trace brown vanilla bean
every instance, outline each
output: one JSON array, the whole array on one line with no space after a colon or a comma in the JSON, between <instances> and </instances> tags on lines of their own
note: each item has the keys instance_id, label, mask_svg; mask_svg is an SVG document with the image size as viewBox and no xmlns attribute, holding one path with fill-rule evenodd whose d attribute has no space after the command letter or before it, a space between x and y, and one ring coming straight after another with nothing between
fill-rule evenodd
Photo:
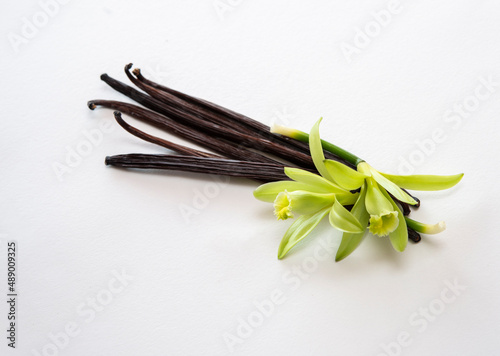
<instances>
[{"instance_id":1,"label":"brown vanilla bean","mask_svg":"<svg viewBox=\"0 0 500 356\"><path fill-rule=\"evenodd\" d=\"M164 114L163 103L113 78L106 74L102 74L101 79L113 88L137 102L152 110L151 113L154 113L162 117L168 117L169 121L176 122L167 115ZM244 149L245 145L239 141L231 143L226 140L222 140L226 143L234 147L237 147L239 151L248 152L249 156L247 160L274 162L277 162L275 161L249 150ZM240 156L229 156L233 158L245 160L245 158ZM183 124L179 124L181 125L189 130L193 130L190 126ZM207 137L209 137L213 140L217 140L213 136L205 135ZM257 155L265 158L263 159L256 159ZM124 111L124 110L114 107L113 108L117 110ZM224 152L216 152L224 154ZM194 130L194 131L201 132L198 130ZM126 113L130 115L132 113ZM219 138L217 141L221 141Z\"/></svg>"},{"instance_id":2,"label":"brown vanilla bean","mask_svg":"<svg viewBox=\"0 0 500 356\"><path fill-rule=\"evenodd\" d=\"M270 128L266 125L258 121L249 118L243 115L226 108L205 100L194 97L162 85L149 80L143 76L139 68L135 68L132 73L136 76L138 80L150 86L178 97L184 100L184 101L192 103L216 112L225 117L253 129L261 134L268 133Z\"/></svg>"},{"instance_id":3,"label":"brown vanilla bean","mask_svg":"<svg viewBox=\"0 0 500 356\"><path fill-rule=\"evenodd\" d=\"M404 216L408 216L411 212L410 206L409 204L404 202L398 201L401 205L403 214Z\"/></svg>"},{"instance_id":4,"label":"brown vanilla bean","mask_svg":"<svg viewBox=\"0 0 500 356\"><path fill-rule=\"evenodd\" d=\"M102 106L119 111L143 121L150 123L179 137L181 137L227 157L235 159L276 164L281 163L272 159L249 150L245 150L230 142L212 137L187 126L181 124L173 120L166 116L158 114L150 110L135 105L117 101L105 100L92 100L88 102L88 107L92 110L97 106Z\"/></svg>"},{"instance_id":5,"label":"brown vanilla bean","mask_svg":"<svg viewBox=\"0 0 500 356\"><path fill-rule=\"evenodd\" d=\"M226 108L205 100L194 97L170 88L152 81L143 76L139 68L135 68L132 72L137 77L138 81L148 86L172 95L188 103L196 105L205 109L216 113L227 120L223 121L217 120L213 122L228 124L226 123L230 122L236 124L240 127L248 129L253 129L253 132L258 135L262 135L268 138L273 135L270 131L269 126ZM131 68L131 64L126 66L126 71ZM308 148L304 151L308 153Z\"/></svg>"},{"instance_id":6,"label":"brown vanilla bean","mask_svg":"<svg viewBox=\"0 0 500 356\"><path fill-rule=\"evenodd\" d=\"M201 151L181 145L172 142L161 138L150 135L132 126L125 121L122 117L120 111L115 111L114 114L115 119L122 128L133 135L141 139L146 141L185 155L201 157L222 157L211 153Z\"/></svg>"},{"instance_id":7,"label":"brown vanilla bean","mask_svg":"<svg viewBox=\"0 0 500 356\"><path fill-rule=\"evenodd\" d=\"M415 243L417 243L421 241L421 237L419 233L418 233L414 230L408 227L407 226L408 234L408 238Z\"/></svg>"},{"instance_id":8,"label":"brown vanilla bean","mask_svg":"<svg viewBox=\"0 0 500 356\"><path fill-rule=\"evenodd\" d=\"M167 104L155 98L146 96L142 98L141 104L147 107L171 118L183 124L211 134L214 137L220 137L246 147L256 150L269 153L288 161L292 162L300 167L314 169L314 165L310 156L296 150L262 138L245 134L208 121L203 120L196 116L187 112L184 108ZM133 83L140 87L145 86L132 76L128 70L130 65L125 67L125 71Z\"/></svg>"},{"instance_id":9,"label":"brown vanilla bean","mask_svg":"<svg viewBox=\"0 0 500 356\"><path fill-rule=\"evenodd\" d=\"M216 124L221 125L247 135L252 135L260 136L263 138L270 138L272 134L265 137L259 132L254 131L240 122L236 122L228 119L221 113L210 109L203 105L200 105L195 102L184 99L181 92L166 90L162 90L155 85L151 85L144 80L140 80L139 78L145 79L138 68L134 69L133 73L139 73L139 76L133 77L130 72L131 64L130 64L125 67L125 72L130 80L137 86L153 97L163 102L168 105L174 106L180 109L185 110L198 117ZM180 94L174 96L174 92ZM164 87L166 89L170 88Z\"/></svg>"},{"instance_id":10,"label":"brown vanilla bean","mask_svg":"<svg viewBox=\"0 0 500 356\"><path fill-rule=\"evenodd\" d=\"M287 180L288 178L284 173L284 165L244 161L232 160L221 158L194 157L190 156L170 155L133 154L106 156L105 164L125 168L175 170L199 173L248 178L264 182L268 182L280 180Z\"/></svg>"},{"instance_id":11,"label":"brown vanilla bean","mask_svg":"<svg viewBox=\"0 0 500 356\"><path fill-rule=\"evenodd\" d=\"M158 97L158 90L169 95L171 101L173 96L184 101L184 105L191 104L191 108L198 106L198 111L202 110L205 114L204 118L219 124L229 125L234 128L239 127L243 130L248 130L253 134L269 140L278 142L283 145L303 153L309 154L309 148L308 144L285 136L271 133L269 126L211 102L191 96L159 84L147 79L141 74L140 69L135 68L132 73L137 77L137 81L133 80L128 72L132 64L128 64L125 69L128 77L138 86L153 96ZM325 150L324 154L326 158L335 160L344 163L352 168L356 168L352 164ZM215 115L206 115L207 112L213 112ZM141 87L138 83L142 83Z\"/></svg>"},{"instance_id":12,"label":"brown vanilla bean","mask_svg":"<svg viewBox=\"0 0 500 356\"><path fill-rule=\"evenodd\" d=\"M152 96L170 105L174 105L180 108L188 110L195 115L216 124L222 125L246 134L259 136L263 138L270 139L281 140L281 137L271 133L269 127L257 121L253 120L217 105L204 100L196 98L146 79L141 73L140 68L135 68L132 72L136 77L135 79L130 73L131 63L125 67L125 72L129 79L137 86ZM234 120L233 116L240 116L246 120ZM247 120L251 120L255 125L248 125ZM305 147L304 153L308 153L308 147Z\"/></svg>"}]
</instances>

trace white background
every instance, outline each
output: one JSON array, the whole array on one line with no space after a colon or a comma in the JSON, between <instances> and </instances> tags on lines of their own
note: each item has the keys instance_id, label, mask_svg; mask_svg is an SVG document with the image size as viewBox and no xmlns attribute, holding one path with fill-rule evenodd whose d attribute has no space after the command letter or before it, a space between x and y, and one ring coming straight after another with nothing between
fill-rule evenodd
<instances>
[{"instance_id":1,"label":"white background","mask_svg":"<svg viewBox=\"0 0 500 356\"><path fill-rule=\"evenodd\" d=\"M500 92L500 5L495 1L405 1L391 6L387 1L162 1L91 0L46 7L35 1L5 3L1 15L1 199L0 354L12 355L227 355L363 355L498 355L499 294L498 171ZM341 236L326 223L282 261L276 259L278 244L290 222L276 222L270 205L255 200L251 194L257 184L239 178L215 185L213 178L192 174L125 171L104 166L105 155L138 152L165 152L126 133L113 122L111 109L87 110L86 101L95 98L127 100L98 79L102 72L127 82L121 68L131 62L156 81L238 111L266 123L277 121L306 131L323 115L321 136L353 151L384 172L445 174L466 173L460 185L446 192L418 193L423 206L411 216L431 224L445 219L448 229L440 235L424 236L421 244L409 244L405 253L394 252L387 240L369 236L352 256L337 264L333 257ZM18 244L18 314L16 351L7 347L6 242L13 240ZM69 152L87 145L87 155L67 163ZM383 26L375 24L375 13L385 13L392 11ZM86 134L103 135L89 148ZM182 207L197 209L197 214L182 216ZM132 276L121 284L113 275L122 273ZM125 117L150 133L157 131ZM351 56L342 49L359 45ZM268 308L265 317L255 304ZM452 293L449 283L461 286ZM103 122L114 128L101 130ZM269 302L279 294L279 304ZM198 196L210 192L207 201Z\"/></svg>"}]
</instances>

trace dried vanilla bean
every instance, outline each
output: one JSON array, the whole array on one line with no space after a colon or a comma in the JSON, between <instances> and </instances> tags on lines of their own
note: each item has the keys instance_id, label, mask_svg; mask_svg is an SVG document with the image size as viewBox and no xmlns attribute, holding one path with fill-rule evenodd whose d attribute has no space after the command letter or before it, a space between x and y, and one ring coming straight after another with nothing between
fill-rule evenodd
<instances>
[{"instance_id":1,"label":"dried vanilla bean","mask_svg":"<svg viewBox=\"0 0 500 356\"><path fill-rule=\"evenodd\" d=\"M280 135L271 133L269 126L223 107L205 100L193 97L149 80L143 76L138 68L134 69L133 73L137 78L137 80L130 75L129 71L131 64L125 66L125 72L131 81L145 91L156 98L161 98L173 104L184 105L184 108L190 108L191 110L198 111L198 115L217 124L221 124L247 131L247 134L253 134L266 139L271 140L303 153L309 154L309 148L308 144ZM352 164L327 151L324 152L326 158L336 160L354 168ZM175 101L173 97L183 100L183 102ZM159 95L163 91L163 96Z\"/></svg>"},{"instance_id":2,"label":"dried vanilla bean","mask_svg":"<svg viewBox=\"0 0 500 356\"><path fill-rule=\"evenodd\" d=\"M397 202L401 205L403 214L404 216L408 216L411 212L410 205L407 203L401 201L394 198Z\"/></svg>"},{"instance_id":3,"label":"dried vanilla bean","mask_svg":"<svg viewBox=\"0 0 500 356\"><path fill-rule=\"evenodd\" d=\"M314 169L314 165L310 156L306 154L271 141L254 136L247 135L214 123L203 120L189 113L182 108L167 105L159 100L141 93L137 91L132 98L148 108L171 118L180 123L206 133L210 133L212 137L219 137L246 147L271 154L291 162L301 167L306 168ZM117 85L117 81L113 83L115 89L122 88L125 84ZM127 71L133 81L138 81ZM132 93L129 89L127 92Z\"/></svg>"},{"instance_id":4,"label":"dried vanilla bean","mask_svg":"<svg viewBox=\"0 0 500 356\"><path fill-rule=\"evenodd\" d=\"M253 135L268 139L274 136L270 132L266 132L270 135L262 135L262 133L254 130L240 122L237 122L229 119L221 112L199 104L198 102L185 99L186 95L176 91L160 85L151 85L148 83L155 83L147 81L140 73L140 70L137 68L133 70L134 76L137 72L140 74L133 77L129 70L131 67L131 63L125 67L125 72L129 79L138 87L150 95L154 98L159 100L166 104L185 110L198 117L216 124L221 125L247 135ZM196 99L202 103L201 99ZM160 87L164 88L165 90L160 89Z\"/></svg>"},{"instance_id":5,"label":"dried vanilla bean","mask_svg":"<svg viewBox=\"0 0 500 356\"><path fill-rule=\"evenodd\" d=\"M411 228L409 227L407 227L408 232L408 236L409 240L414 241L412 242L417 243L421 241L421 237L420 234Z\"/></svg>"},{"instance_id":6,"label":"dried vanilla bean","mask_svg":"<svg viewBox=\"0 0 500 356\"><path fill-rule=\"evenodd\" d=\"M115 119L122 128L133 135L148 142L155 144L179 153L191 156L204 157L222 157L211 153L200 151L195 149L180 145L164 139L150 135L132 126L125 121L122 117L120 111L115 111L114 114Z\"/></svg>"},{"instance_id":7,"label":"dried vanilla bean","mask_svg":"<svg viewBox=\"0 0 500 356\"><path fill-rule=\"evenodd\" d=\"M105 100L92 100L88 102L88 107L92 110L97 106L102 106L116 110L138 119L154 125L175 135L183 138L228 157L241 160L279 164L277 161L252 151L246 150L239 147L233 143L207 135L203 133L181 124L163 115L158 114L150 110L135 105L117 101Z\"/></svg>"},{"instance_id":8,"label":"dried vanilla bean","mask_svg":"<svg viewBox=\"0 0 500 356\"><path fill-rule=\"evenodd\" d=\"M106 165L128 168L175 170L199 173L220 175L245 178L253 179L262 182L268 182L289 179L284 173L284 165L244 161L216 158L198 157L175 155L130 154L122 155L108 156L105 161Z\"/></svg>"}]
</instances>

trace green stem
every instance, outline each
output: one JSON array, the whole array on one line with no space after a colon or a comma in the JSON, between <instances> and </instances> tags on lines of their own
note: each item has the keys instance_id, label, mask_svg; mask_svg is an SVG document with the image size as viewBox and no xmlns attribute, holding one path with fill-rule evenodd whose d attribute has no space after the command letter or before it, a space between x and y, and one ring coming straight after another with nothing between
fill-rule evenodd
<instances>
[{"instance_id":1,"label":"green stem","mask_svg":"<svg viewBox=\"0 0 500 356\"><path fill-rule=\"evenodd\" d=\"M425 224L414 220L409 218L410 217L405 216L405 219L408 227L416 231L417 232L425 234L436 234L441 232L445 230L445 223L443 222L438 223L433 225L429 224Z\"/></svg>"},{"instance_id":2,"label":"green stem","mask_svg":"<svg viewBox=\"0 0 500 356\"><path fill-rule=\"evenodd\" d=\"M334 154L352 164L357 167L358 163L364 162L364 160L353 154L325 140L321 140L322 145L323 149L324 149ZM286 132L281 132L281 130L277 130L276 132L281 134L295 139L304 142L309 143L309 134L306 133L299 130L293 129L287 129Z\"/></svg>"},{"instance_id":3,"label":"green stem","mask_svg":"<svg viewBox=\"0 0 500 356\"><path fill-rule=\"evenodd\" d=\"M409 218L405 216L405 221L406 219L407 226L416 231L422 233L424 233L424 231L423 231L425 227L424 224Z\"/></svg>"}]
</instances>

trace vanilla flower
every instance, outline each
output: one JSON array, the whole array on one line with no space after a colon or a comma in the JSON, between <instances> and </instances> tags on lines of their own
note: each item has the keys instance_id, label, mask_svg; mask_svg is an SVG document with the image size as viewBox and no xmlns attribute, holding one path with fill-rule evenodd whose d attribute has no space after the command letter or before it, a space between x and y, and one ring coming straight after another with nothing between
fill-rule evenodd
<instances>
[{"instance_id":1,"label":"vanilla flower","mask_svg":"<svg viewBox=\"0 0 500 356\"><path fill-rule=\"evenodd\" d=\"M343 206L354 204L360 193L354 193L342 188L320 176L301 169L286 167L284 172L292 181L282 181L267 183L260 186L254 191L254 195L257 199L274 204L274 214L280 220L294 218L296 214L301 215L288 229L283 238L278 251L278 258L283 258L289 250L310 233L324 217L329 216L330 225L344 232L359 233L364 231L363 225Z\"/></svg>"},{"instance_id":2,"label":"vanilla flower","mask_svg":"<svg viewBox=\"0 0 500 356\"><path fill-rule=\"evenodd\" d=\"M408 226L418 232L430 234L441 232L444 228L444 223L433 225L426 225L404 217L400 207L398 203L406 203L412 205L417 205L417 201L402 189L425 190L438 190L450 188L457 184L464 174L446 176L424 175L393 175L380 172L358 157L326 141L320 139L319 132L320 118L313 127L309 135L301 131L281 126L272 126L271 131L305 142L309 142L311 156L318 171L325 180L346 191L360 191L356 201L350 213L364 227L362 232L345 231L336 258L337 262L346 257L356 249L361 242L367 226L372 234L378 236L388 236L394 249L401 252L406 248L408 237ZM331 152L355 166L357 171L339 162L325 159L323 149Z\"/></svg>"},{"instance_id":3,"label":"vanilla flower","mask_svg":"<svg viewBox=\"0 0 500 356\"><path fill-rule=\"evenodd\" d=\"M283 258L289 250L310 233L324 217L328 215L330 224L335 228L346 233L363 233L366 227L362 225L354 215L343 206L354 204L360 193L353 193L322 176L297 168L285 167L284 172L292 181L280 181L263 184L254 191L254 196L260 200L273 203L275 216L280 220L285 220L289 218L294 218L296 213L301 216L289 227L282 240L278 252L278 258ZM318 140L315 147L310 143L311 155L318 171L323 168L324 164L318 165L314 155L318 149L322 151L321 145Z\"/></svg>"}]
</instances>

